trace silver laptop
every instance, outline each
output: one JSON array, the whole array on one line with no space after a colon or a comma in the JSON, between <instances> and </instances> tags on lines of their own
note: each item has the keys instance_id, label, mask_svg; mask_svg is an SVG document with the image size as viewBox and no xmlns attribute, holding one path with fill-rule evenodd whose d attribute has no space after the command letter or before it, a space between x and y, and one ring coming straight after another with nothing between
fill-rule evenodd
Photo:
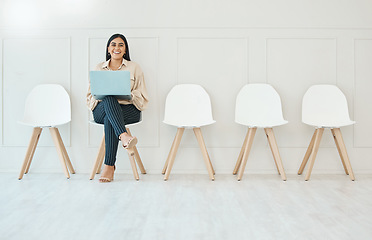
<instances>
[{"instance_id":1,"label":"silver laptop","mask_svg":"<svg viewBox=\"0 0 372 240\"><path fill-rule=\"evenodd\" d=\"M90 71L90 79L91 93L94 98L98 100L102 100L106 96L110 95L116 97L117 99L121 99L130 100L131 98L131 94L130 71Z\"/></svg>"}]
</instances>

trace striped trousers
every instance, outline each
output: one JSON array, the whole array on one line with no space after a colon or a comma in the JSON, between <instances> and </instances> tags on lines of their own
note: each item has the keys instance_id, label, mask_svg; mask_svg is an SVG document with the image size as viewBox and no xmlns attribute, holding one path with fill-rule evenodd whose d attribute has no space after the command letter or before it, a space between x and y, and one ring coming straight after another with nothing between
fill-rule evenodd
<instances>
[{"instance_id":1,"label":"striped trousers","mask_svg":"<svg viewBox=\"0 0 372 240\"><path fill-rule=\"evenodd\" d=\"M135 123L140 121L141 115L141 111L136 108L133 104L125 105L119 104L116 98L112 96L106 96L93 110L93 117L95 122L102 124L104 124L105 142L105 164L111 166L115 165L118 146L119 136L126 131L125 125Z\"/></svg>"}]
</instances>

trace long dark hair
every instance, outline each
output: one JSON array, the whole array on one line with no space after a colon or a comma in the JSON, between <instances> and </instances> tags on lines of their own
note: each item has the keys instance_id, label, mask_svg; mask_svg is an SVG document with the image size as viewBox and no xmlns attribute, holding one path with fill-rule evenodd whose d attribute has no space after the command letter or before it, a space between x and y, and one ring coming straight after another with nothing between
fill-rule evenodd
<instances>
[{"instance_id":1,"label":"long dark hair","mask_svg":"<svg viewBox=\"0 0 372 240\"><path fill-rule=\"evenodd\" d=\"M124 41L125 47L126 52L125 53L122 57L128 61L132 61L130 59L129 51L129 47L126 39L124 35L120 34L113 34L109 39L107 43L106 52L106 60L107 62L110 58L111 60L111 56L108 51L108 48L112 40L113 40L119 37L120 38Z\"/></svg>"}]
</instances>

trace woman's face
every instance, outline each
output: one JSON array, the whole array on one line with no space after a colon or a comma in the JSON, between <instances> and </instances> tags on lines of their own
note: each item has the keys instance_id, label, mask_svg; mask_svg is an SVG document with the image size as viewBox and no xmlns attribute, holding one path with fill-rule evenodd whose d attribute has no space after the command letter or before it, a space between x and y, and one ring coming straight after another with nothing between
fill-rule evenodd
<instances>
[{"instance_id":1,"label":"woman's face","mask_svg":"<svg viewBox=\"0 0 372 240\"><path fill-rule=\"evenodd\" d=\"M108 49L109 54L110 53L112 61L113 60L122 60L123 57L126 51L124 41L119 37L114 39L110 42Z\"/></svg>"}]
</instances>

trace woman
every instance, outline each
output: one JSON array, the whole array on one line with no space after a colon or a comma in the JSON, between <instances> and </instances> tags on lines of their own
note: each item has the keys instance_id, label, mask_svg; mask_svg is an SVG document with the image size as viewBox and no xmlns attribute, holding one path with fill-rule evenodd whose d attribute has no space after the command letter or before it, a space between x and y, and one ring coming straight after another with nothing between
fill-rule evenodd
<instances>
[{"instance_id":1,"label":"woman","mask_svg":"<svg viewBox=\"0 0 372 240\"><path fill-rule=\"evenodd\" d=\"M137 142L137 138L131 136L127 133L125 125L128 124L139 122L141 118L141 111L146 108L148 101L148 96L144 80L143 72L138 64L130 60L128 43L124 35L119 34L115 34L107 41L106 56L106 61L101 63L96 66L96 71L129 71L131 80L131 100L119 100L112 96L107 96L102 100L95 100L91 94L90 85L87 95L87 104L93 113L94 121L98 123L104 124L105 142L105 158L104 167L99 182L110 182L113 180L118 144L119 139L125 149L131 148L135 146Z\"/></svg>"}]
</instances>

